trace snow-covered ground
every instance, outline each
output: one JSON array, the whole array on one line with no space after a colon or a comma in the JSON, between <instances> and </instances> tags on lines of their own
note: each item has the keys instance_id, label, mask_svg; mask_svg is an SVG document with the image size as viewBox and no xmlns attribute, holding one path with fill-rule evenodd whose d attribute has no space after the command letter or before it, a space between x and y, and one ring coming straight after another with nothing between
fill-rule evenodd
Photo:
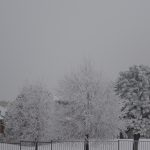
<instances>
[{"instance_id":1,"label":"snow-covered ground","mask_svg":"<svg viewBox=\"0 0 150 150\"><path fill-rule=\"evenodd\" d=\"M114 141L104 142L97 141L99 142L93 142L95 141L90 142L90 150L132 150L132 145L133 147L132 140L121 140L120 139L119 144L117 140ZM84 146L83 142L64 142L62 143L53 143L52 148L52 150L84 150ZM0 143L0 150L20 150L20 145L16 145L3 143ZM150 140L141 140L139 144L139 150L149 150L150 148ZM38 146L38 150L51 150L51 144L46 144ZM35 147L31 146L23 146L22 145L21 150L35 150ZM119 145L119 149L118 147Z\"/></svg>"}]
</instances>

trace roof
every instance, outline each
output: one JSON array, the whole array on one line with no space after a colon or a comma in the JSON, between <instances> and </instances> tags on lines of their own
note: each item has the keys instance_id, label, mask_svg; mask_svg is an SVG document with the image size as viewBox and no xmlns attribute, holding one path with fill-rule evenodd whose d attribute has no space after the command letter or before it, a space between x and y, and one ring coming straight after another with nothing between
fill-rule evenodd
<instances>
[{"instance_id":1,"label":"roof","mask_svg":"<svg viewBox=\"0 0 150 150\"><path fill-rule=\"evenodd\" d=\"M6 108L1 106L0 107L0 119L3 119L5 115L6 111Z\"/></svg>"}]
</instances>

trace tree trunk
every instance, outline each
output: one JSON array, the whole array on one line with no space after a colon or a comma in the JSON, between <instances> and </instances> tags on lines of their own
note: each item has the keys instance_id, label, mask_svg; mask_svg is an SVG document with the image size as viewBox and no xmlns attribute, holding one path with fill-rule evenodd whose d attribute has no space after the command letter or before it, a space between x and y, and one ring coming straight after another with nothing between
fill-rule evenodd
<instances>
[{"instance_id":1,"label":"tree trunk","mask_svg":"<svg viewBox=\"0 0 150 150\"><path fill-rule=\"evenodd\" d=\"M120 139L124 139L123 133L121 131L120 134Z\"/></svg>"},{"instance_id":2,"label":"tree trunk","mask_svg":"<svg viewBox=\"0 0 150 150\"><path fill-rule=\"evenodd\" d=\"M134 134L133 149L134 150L138 150L138 145L140 137L140 136L139 132L138 134Z\"/></svg>"},{"instance_id":3,"label":"tree trunk","mask_svg":"<svg viewBox=\"0 0 150 150\"><path fill-rule=\"evenodd\" d=\"M35 140L35 150L38 150L38 142L36 137Z\"/></svg>"},{"instance_id":4,"label":"tree trunk","mask_svg":"<svg viewBox=\"0 0 150 150\"><path fill-rule=\"evenodd\" d=\"M38 142L36 142L35 145L35 150L38 150Z\"/></svg>"},{"instance_id":5,"label":"tree trunk","mask_svg":"<svg viewBox=\"0 0 150 150\"><path fill-rule=\"evenodd\" d=\"M89 150L89 141L88 136L89 138L88 134L86 135L85 135L84 148L84 150Z\"/></svg>"}]
</instances>

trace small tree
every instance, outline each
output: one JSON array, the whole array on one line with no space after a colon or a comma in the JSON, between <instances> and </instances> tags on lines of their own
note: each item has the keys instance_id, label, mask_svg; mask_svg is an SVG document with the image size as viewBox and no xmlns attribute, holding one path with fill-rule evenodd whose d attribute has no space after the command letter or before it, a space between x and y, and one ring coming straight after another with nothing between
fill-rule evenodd
<instances>
[{"instance_id":1,"label":"small tree","mask_svg":"<svg viewBox=\"0 0 150 150\"><path fill-rule=\"evenodd\" d=\"M10 141L31 140L36 140L34 139L41 140L50 140L50 139L52 135L51 131L52 126L51 121L53 110L52 111L53 105L52 98L53 100L53 98L50 92L38 85L34 85L36 86L32 86L24 87L23 89L16 99L16 100L11 103L8 108L5 119L6 125L5 131L6 139Z\"/></svg>"},{"instance_id":2,"label":"small tree","mask_svg":"<svg viewBox=\"0 0 150 150\"><path fill-rule=\"evenodd\" d=\"M64 138L84 138L86 134L90 138L107 138L114 137L118 134L119 130L122 126L122 122L119 118L120 110L120 105L118 99L114 94L112 88L108 83L104 82L101 75L95 70L91 64L87 63L81 67L78 72L71 72L70 76L66 76L60 83L57 92L59 97L64 103L59 104L62 106L59 110L59 119L58 119L61 131L59 130L60 134Z\"/></svg>"},{"instance_id":3,"label":"small tree","mask_svg":"<svg viewBox=\"0 0 150 150\"><path fill-rule=\"evenodd\" d=\"M122 110L124 113L125 114L121 117L126 121L128 125L128 129L133 132L134 138L134 143L135 143L133 147L134 149L138 149L138 141L141 135L144 136L146 136L150 126L149 118L150 120L150 68L146 66L142 65L139 66L134 66L130 67L128 71L121 72L116 84L115 90L117 95L118 95L123 99L124 105L122 109Z\"/></svg>"}]
</instances>

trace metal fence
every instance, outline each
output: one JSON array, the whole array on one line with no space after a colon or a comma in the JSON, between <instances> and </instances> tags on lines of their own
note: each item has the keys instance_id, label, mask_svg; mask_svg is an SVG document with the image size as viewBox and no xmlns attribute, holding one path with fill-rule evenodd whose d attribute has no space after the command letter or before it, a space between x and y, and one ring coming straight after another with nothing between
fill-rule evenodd
<instances>
[{"instance_id":1,"label":"metal fence","mask_svg":"<svg viewBox=\"0 0 150 150\"><path fill-rule=\"evenodd\" d=\"M21 149L20 144L21 143L12 143L0 142L0 150L20 150Z\"/></svg>"},{"instance_id":2,"label":"metal fence","mask_svg":"<svg viewBox=\"0 0 150 150\"><path fill-rule=\"evenodd\" d=\"M19 143L7 143L1 142L0 145L0 150L84 150L84 141L58 141L42 142L26 141L22 141ZM133 140L103 140L105 141L97 140L89 140L89 150L132 150L133 148ZM138 150L150 150L150 140L140 140L138 146Z\"/></svg>"}]
</instances>

